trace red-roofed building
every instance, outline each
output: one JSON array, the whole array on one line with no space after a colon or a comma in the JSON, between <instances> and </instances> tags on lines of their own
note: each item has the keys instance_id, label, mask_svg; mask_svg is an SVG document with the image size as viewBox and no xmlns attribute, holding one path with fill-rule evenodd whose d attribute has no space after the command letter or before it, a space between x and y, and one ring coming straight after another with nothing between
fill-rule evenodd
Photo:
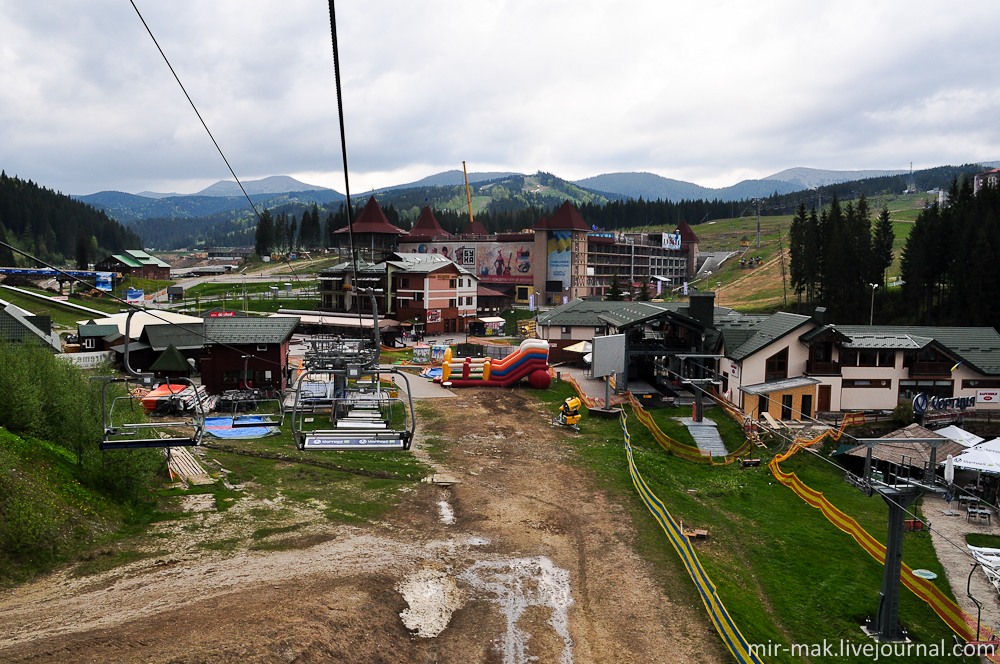
<instances>
[{"instance_id":1,"label":"red-roofed building","mask_svg":"<svg viewBox=\"0 0 1000 664\"><path fill-rule=\"evenodd\" d=\"M995 188L1000 186L1000 168L989 170L974 176L974 193L978 193L981 188L985 186L991 186Z\"/></svg>"},{"instance_id":2,"label":"red-roofed building","mask_svg":"<svg viewBox=\"0 0 1000 664\"><path fill-rule=\"evenodd\" d=\"M442 227L429 206L425 206L422 211L417 221L409 232L407 240L411 242L419 241L426 242L438 238L446 239L453 236Z\"/></svg>"},{"instance_id":3,"label":"red-roofed building","mask_svg":"<svg viewBox=\"0 0 1000 664\"><path fill-rule=\"evenodd\" d=\"M483 224L477 221L473 221L463 230L461 235L466 236L487 236L489 233Z\"/></svg>"},{"instance_id":4,"label":"red-roofed building","mask_svg":"<svg viewBox=\"0 0 1000 664\"><path fill-rule=\"evenodd\" d=\"M408 235L408 232L393 225L389 222L375 198L371 196L359 216L353 220L354 241L356 249L361 251L362 255L371 254L368 258L374 261L380 260L390 253L396 251L400 237ZM334 238L337 246L349 247L349 228L346 226L335 231Z\"/></svg>"},{"instance_id":5,"label":"red-roofed building","mask_svg":"<svg viewBox=\"0 0 1000 664\"><path fill-rule=\"evenodd\" d=\"M542 218L530 232L490 235L480 222L471 223L461 235L451 237L418 235L416 225L409 236L400 238L399 251L404 253L439 254L473 272L482 284L525 305L533 295L535 305L558 305L573 299L606 295L617 275L624 288L631 281L638 289L645 280L656 293L658 281L668 285L679 285L688 278L690 246L683 248L680 234L660 232L627 233L598 231L587 224L573 204L566 200L550 217ZM688 227L688 232L696 248L697 238Z\"/></svg>"}]
</instances>

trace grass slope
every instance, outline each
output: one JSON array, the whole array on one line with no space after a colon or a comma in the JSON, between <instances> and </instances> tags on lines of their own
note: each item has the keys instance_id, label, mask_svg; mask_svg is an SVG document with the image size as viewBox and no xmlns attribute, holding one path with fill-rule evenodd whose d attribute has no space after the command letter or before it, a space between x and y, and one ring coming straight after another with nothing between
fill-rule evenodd
<instances>
[{"instance_id":1,"label":"grass slope","mask_svg":"<svg viewBox=\"0 0 1000 664\"><path fill-rule=\"evenodd\" d=\"M654 493L686 528L708 528L709 539L695 542L697 553L734 621L750 643L808 644L846 640L860 645L869 641L860 632L860 621L876 614L883 568L850 538L774 478L766 468L741 470L736 465L712 467L688 462L663 451L634 416L627 420L637 467ZM626 505L639 529L637 545L651 563L686 574L678 555L631 485L619 422L592 418L584 411L580 436L574 441L581 463L594 472L596 482ZM841 472L823 461L803 453L782 464L856 520L880 541L885 541L887 506L877 498L870 499L844 483ZM926 604L904 588L901 596L900 617L916 643L952 643L951 631ZM927 533L907 533L904 548L904 563L938 572L937 585L954 599ZM564 383L539 394L553 408L573 391ZM787 652L766 659L770 662L796 662L804 660ZM931 662L939 659L887 657L879 661ZM730 429L720 429L730 448L739 443ZM691 583L688 602L704 611ZM809 662L845 661L837 658L810 657Z\"/></svg>"}]
</instances>

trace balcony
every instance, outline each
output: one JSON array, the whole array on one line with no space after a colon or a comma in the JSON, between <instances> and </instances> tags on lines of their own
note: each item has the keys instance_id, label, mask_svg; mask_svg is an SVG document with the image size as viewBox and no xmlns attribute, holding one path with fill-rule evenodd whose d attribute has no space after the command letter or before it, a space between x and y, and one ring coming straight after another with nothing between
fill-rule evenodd
<instances>
[{"instance_id":1,"label":"balcony","mask_svg":"<svg viewBox=\"0 0 1000 664\"><path fill-rule=\"evenodd\" d=\"M841 375L841 364L838 362L824 362L811 360L807 360L807 364L806 373L812 375Z\"/></svg>"},{"instance_id":2,"label":"balcony","mask_svg":"<svg viewBox=\"0 0 1000 664\"><path fill-rule=\"evenodd\" d=\"M909 376L950 376L953 363L949 361L947 362L913 362L909 369Z\"/></svg>"}]
</instances>

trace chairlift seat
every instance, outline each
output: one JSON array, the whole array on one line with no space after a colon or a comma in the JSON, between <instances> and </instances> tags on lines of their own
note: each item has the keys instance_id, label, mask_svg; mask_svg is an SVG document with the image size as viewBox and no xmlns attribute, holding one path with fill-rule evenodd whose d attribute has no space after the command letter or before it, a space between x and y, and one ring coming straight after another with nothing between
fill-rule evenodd
<instances>
[{"instance_id":1,"label":"chairlift seat","mask_svg":"<svg viewBox=\"0 0 1000 664\"><path fill-rule=\"evenodd\" d=\"M276 420L269 416L249 416L234 417L231 426L233 428L248 428L255 427L280 426L280 421Z\"/></svg>"},{"instance_id":2,"label":"chairlift seat","mask_svg":"<svg viewBox=\"0 0 1000 664\"><path fill-rule=\"evenodd\" d=\"M408 450L410 446L410 437L404 433L394 432L314 431L305 436L300 449L305 450Z\"/></svg>"}]
</instances>

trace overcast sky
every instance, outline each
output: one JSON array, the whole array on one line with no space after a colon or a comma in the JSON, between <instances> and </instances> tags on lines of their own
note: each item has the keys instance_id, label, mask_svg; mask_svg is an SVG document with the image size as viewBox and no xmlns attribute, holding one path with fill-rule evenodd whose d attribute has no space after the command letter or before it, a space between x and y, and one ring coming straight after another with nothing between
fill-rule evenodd
<instances>
[{"instance_id":1,"label":"overcast sky","mask_svg":"<svg viewBox=\"0 0 1000 664\"><path fill-rule=\"evenodd\" d=\"M1000 2L875 2L580 0L486 1L340 0L337 5L351 193L408 182L467 163L470 171L547 171L569 180L617 171L645 171L717 188L797 166L831 169L903 169L1000 159L1000 69L995 65ZM0 0L0 169L65 193L88 194L103 190L193 192L231 176L127 0ZM327 3L301 0L135 0L237 174L247 180L279 174L344 191Z\"/></svg>"}]
</instances>

